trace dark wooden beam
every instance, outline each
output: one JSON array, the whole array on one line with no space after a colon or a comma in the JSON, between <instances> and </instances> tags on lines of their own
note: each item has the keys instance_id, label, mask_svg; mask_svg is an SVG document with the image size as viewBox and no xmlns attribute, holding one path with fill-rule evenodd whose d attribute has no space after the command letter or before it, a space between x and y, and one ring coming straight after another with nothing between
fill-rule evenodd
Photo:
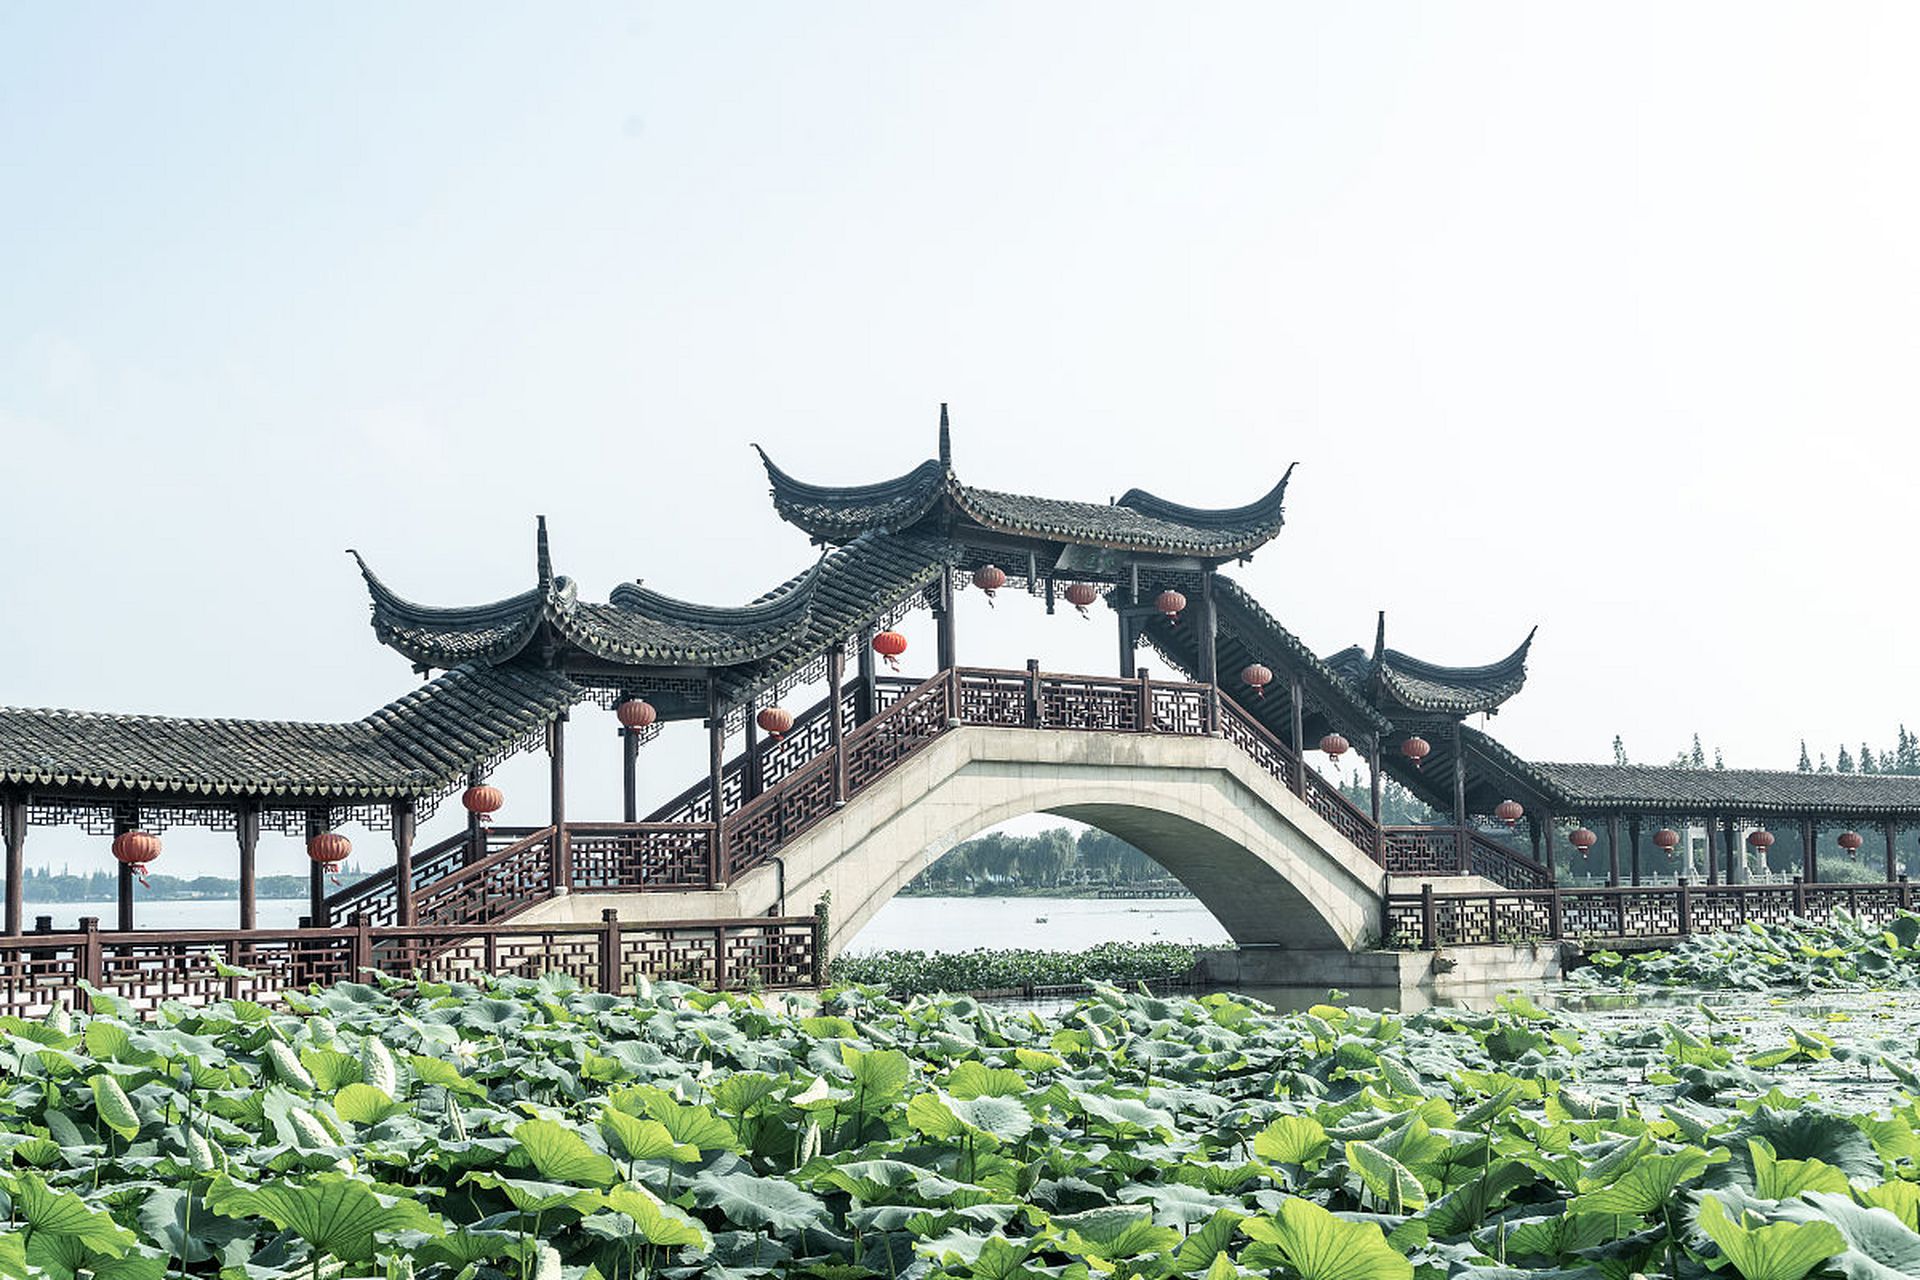
<instances>
[{"instance_id":1,"label":"dark wooden beam","mask_svg":"<svg viewBox=\"0 0 1920 1280\"><path fill-rule=\"evenodd\" d=\"M1117 613L1119 649L1119 674L1121 678L1128 679L1136 678L1135 622L1124 613Z\"/></svg>"},{"instance_id":2,"label":"dark wooden beam","mask_svg":"<svg viewBox=\"0 0 1920 1280\"><path fill-rule=\"evenodd\" d=\"M758 723L756 717L758 700L757 695L747 700L743 713L743 746L742 797L743 803L757 797L762 789L762 766Z\"/></svg>"},{"instance_id":3,"label":"dark wooden beam","mask_svg":"<svg viewBox=\"0 0 1920 1280\"><path fill-rule=\"evenodd\" d=\"M1800 822L1802 841L1802 869L1801 876L1803 883L1810 884L1817 882L1816 822L1810 817L1803 817Z\"/></svg>"},{"instance_id":4,"label":"dark wooden beam","mask_svg":"<svg viewBox=\"0 0 1920 1280\"><path fill-rule=\"evenodd\" d=\"M1549 883L1557 883L1559 878L1555 862L1555 849L1554 834L1555 818L1551 812L1546 812L1541 815L1539 827L1541 846L1536 855L1546 868L1548 872Z\"/></svg>"},{"instance_id":5,"label":"dark wooden beam","mask_svg":"<svg viewBox=\"0 0 1920 1280\"><path fill-rule=\"evenodd\" d=\"M1609 886L1617 888L1621 884L1619 848L1620 843L1619 834L1620 821L1618 815L1610 815L1607 820L1608 853L1609 861Z\"/></svg>"},{"instance_id":6,"label":"dark wooden beam","mask_svg":"<svg viewBox=\"0 0 1920 1280\"><path fill-rule=\"evenodd\" d=\"M24 927L24 848L27 824L27 801L24 795L10 793L0 798L0 829L4 834L5 859L4 874L6 879L4 925L4 934L10 936L22 934Z\"/></svg>"},{"instance_id":7,"label":"dark wooden beam","mask_svg":"<svg viewBox=\"0 0 1920 1280\"><path fill-rule=\"evenodd\" d=\"M1883 828L1885 844L1885 875L1888 884L1898 879L1898 863L1896 843L1897 825L1893 818L1883 820Z\"/></svg>"},{"instance_id":8,"label":"dark wooden beam","mask_svg":"<svg viewBox=\"0 0 1920 1280\"><path fill-rule=\"evenodd\" d=\"M260 810L257 802L249 800L240 802L236 815L236 840L239 852L239 928L248 931L257 928L257 850L260 833Z\"/></svg>"},{"instance_id":9,"label":"dark wooden beam","mask_svg":"<svg viewBox=\"0 0 1920 1280\"><path fill-rule=\"evenodd\" d=\"M876 663L872 642L877 632L877 627L870 625L861 629L859 645L856 656L855 724L862 724L873 718L877 707L876 688Z\"/></svg>"},{"instance_id":10,"label":"dark wooden beam","mask_svg":"<svg viewBox=\"0 0 1920 1280\"><path fill-rule=\"evenodd\" d=\"M1452 727L1453 781L1453 816L1455 828L1463 828L1466 824L1467 813L1466 804L1466 771L1463 736L1460 721L1455 720Z\"/></svg>"},{"instance_id":11,"label":"dark wooden beam","mask_svg":"<svg viewBox=\"0 0 1920 1280\"><path fill-rule=\"evenodd\" d=\"M630 824L638 821L637 766L639 735L637 731L622 727L620 731L622 742L622 756L623 820Z\"/></svg>"},{"instance_id":12,"label":"dark wooden beam","mask_svg":"<svg viewBox=\"0 0 1920 1280\"><path fill-rule=\"evenodd\" d=\"M1642 819L1636 815L1629 820L1630 862L1630 883L1637 888L1642 882L1641 844L1642 834Z\"/></svg>"},{"instance_id":13,"label":"dark wooden beam","mask_svg":"<svg viewBox=\"0 0 1920 1280\"><path fill-rule=\"evenodd\" d=\"M833 759L832 799L835 804L843 803L847 795L846 763L843 748L844 727L842 713L844 674L844 647L836 641L828 650L825 656L828 696L829 749Z\"/></svg>"},{"instance_id":14,"label":"dark wooden beam","mask_svg":"<svg viewBox=\"0 0 1920 1280\"><path fill-rule=\"evenodd\" d=\"M119 863L117 887L117 928L122 931L132 931L135 926L135 907L134 896L136 872L130 864ZM115 818L114 829L115 837L137 829L137 819L122 815Z\"/></svg>"},{"instance_id":15,"label":"dark wooden beam","mask_svg":"<svg viewBox=\"0 0 1920 1280\"><path fill-rule=\"evenodd\" d=\"M954 598L952 576L951 572L943 572L938 583L938 600L933 612L936 624L936 657L939 669L943 671L953 668L957 663L954 624Z\"/></svg>"},{"instance_id":16,"label":"dark wooden beam","mask_svg":"<svg viewBox=\"0 0 1920 1280\"><path fill-rule=\"evenodd\" d=\"M309 858L309 923L312 927L321 928L331 927L326 901L326 871L324 865ZM313 839L328 829L328 813L323 810L308 812L305 825L305 839L309 847ZM351 975L357 980L358 975Z\"/></svg>"},{"instance_id":17,"label":"dark wooden beam","mask_svg":"<svg viewBox=\"0 0 1920 1280\"><path fill-rule=\"evenodd\" d=\"M463 855L463 865L471 865L485 858L487 847L487 825L484 816L468 809L466 821L466 848ZM470 788L483 785L486 776L477 767L469 772L467 783Z\"/></svg>"},{"instance_id":18,"label":"dark wooden beam","mask_svg":"<svg viewBox=\"0 0 1920 1280\"><path fill-rule=\"evenodd\" d=\"M564 710L556 714L550 725L549 749L550 753L550 812L554 834L550 852L552 883L555 888L570 888L572 883L571 851L567 834L565 739L565 732L568 716Z\"/></svg>"},{"instance_id":19,"label":"dark wooden beam","mask_svg":"<svg viewBox=\"0 0 1920 1280\"><path fill-rule=\"evenodd\" d=\"M724 793L723 788L725 765L726 721L720 707L717 685L709 682L709 715L707 724L709 740L709 780L710 820L718 827L724 818Z\"/></svg>"},{"instance_id":20,"label":"dark wooden beam","mask_svg":"<svg viewBox=\"0 0 1920 1280\"><path fill-rule=\"evenodd\" d=\"M412 880L413 864L412 858L415 828L415 808L411 799L393 801L390 811L391 832L395 851L395 923L402 927L411 927L416 923Z\"/></svg>"}]
</instances>

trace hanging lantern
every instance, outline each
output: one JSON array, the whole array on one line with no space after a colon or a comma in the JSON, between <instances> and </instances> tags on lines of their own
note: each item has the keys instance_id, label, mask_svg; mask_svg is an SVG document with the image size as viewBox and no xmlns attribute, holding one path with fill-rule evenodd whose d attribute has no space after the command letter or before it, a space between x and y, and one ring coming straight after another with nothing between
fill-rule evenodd
<instances>
[{"instance_id":1,"label":"hanging lantern","mask_svg":"<svg viewBox=\"0 0 1920 1280\"><path fill-rule=\"evenodd\" d=\"M159 856L162 846L160 838L153 834L141 831L129 831L117 835L112 844L112 855L123 865L133 868L143 886L149 885L147 866Z\"/></svg>"},{"instance_id":2,"label":"hanging lantern","mask_svg":"<svg viewBox=\"0 0 1920 1280\"><path fill-rule=\"evenodd\" d=\"M1775 838L1771 832L1764 829L1752 831L1747 837L1747 844L1764 855L1767 850L1775 843Z\"/></svg>"},{"instance_id":3,"label":"hanging lantern","mask_svg":"<svg viewBox=\"0 0 1920 1280\"><path fill-rule=\"evenodd\" d=\"M1408 738L1401 745L1402 754L1417 768L1421 767L1423 760L1430 754L1431 746L1425 739L1416 735Z\"/></svg>"},{"instance_id":4,"label":"hanging lantern","mask_svg":"<svg viewBox=\"0 0 1920 1280\"><path fill-rule=\"evenodd\" d=\"M324 869L333 883L339 883L338 876L339 867L351 853L351 842L344 836L335 832L321 832L310 838L307 845L307 852L311 861Z\"/></svg>"},{"instance_id":5,"label":"hanging lantern","mask_svg":"<svg viewBox=\"0 0 1920 1280\"><path fill-rule=\"evenodd\" d=\"M639 698L630 698L619 703L615 710L616 716L622 726L630 730L639 730L654 724L657 718L656 709L646 700Z\"/></svg>"},{"instance_id":6,"label":"hanging lantern","mask_svg":"<svg viewBox=\"0 0 1920 1280\"><path fill-rule=\"evenodd\" d=\"M1155 607L1168 621L1170 625L1177 625L1179 615L1187 606L1187 599L1183 594L1175 590L1168 589L1160 592L1155 601Z\"/></svg>"},{"instance_id":7,"label":"hanging lantern","mask_svg":"<svg viewBox=\"0 0 1920 1280\"><path fill-rule=\"evenodd\" d=\"M983 591L990 605L993 603L996 591L1007 584L1007 574L995 565L988 564L975 571L973 578L974 585Z\"/></svg>"},{"instance_id":8,"label":"hanging lantern","mask_svg":"<svg viewBox=\"0 0 1920 1280\"><path fill-rule=\"evenodd\" d=\"M883 658L891 670L900 670L899 657L906 652L908 645L907 639L901 632L894 630L885 630L875 634L871 642L872 649Z\"/></svg>"},{"instance_id":9,"label":"hanging lantern","mask_svg":"<svg viewBox=\"0 0 1920 1280\"><path fill-rule=\"evenodd\" d=\"M1273 680L1273 672L1267 667L1258 663L1252 663L1242 669L1241 678L1243 682L1254 689L1256 696L1264 697L1264 688Z\"/></svg>"},{"instance_id":10,"label":"hanging lantern","mask_svg":"<svg viewBox=\"0 0 1920 1280\"><path fill-rule=\"evenodd\" d=\"M1524 808L1519 802L1508 799L1500 802L1494 812L1494 816L1512 829L1516 827L1519 820L1524 814Z\"/></svg>"},{"instance_id":11,"label":"hanging lantern","mask_svg":"<svg viewBox=\"0 0 1920 1280\"><path fill-rule=\"evenodd\" d=\"M1850 859L1857 859L1864 842L1862 836L1856 832L1849 830L1839 834L1838 843Z\"/></svg>"},{"instance_id":12,"label":"hanging lantern","mask_svg":"<svg viewBox=\"0 0 1920 1280\"><path fill-rule=\"evenodd\" d=\"M761 710L756 717L756 723L777 741L792 728L794 721L792 713L778 706L773 706Z\"/></svg>"},{"instance_id":13,"label":"hanging lantern","mask_svg":"<svg viewBox=\"0 0 1920 1280\"><path fill-rule=\"evenodd\" d=\"M1099 598L1099 590L1089 583L1073 583L1065 590L1065 597L1083 617L1090 617L1087 608Z\"/></svg>"},{"instance_id":14,"label":"hanging lantern","mask_svg":"<svg viewBox=\"0 0 1920 1280\"><path fill-rule=\"evenodd\" d=\"M1350 742L1342 735L1336 732L1326 734L1320 741L1318 745L1321 751L1331 757L1337 762L1342 755L1350 749Z\"/></svg>"},{"instance_id":15,"label":"hanging lantern","mask_svg":"<svg viewBox=\"0 0 1920 1280\"><path fill-rule=\"evenodd\" d=\"M1670 854L1676 848L1680 841L1679 833L1669 828L1662 828L1655 832L1652 838L1654 845L1660 849Z\"/></svg>"},{"instance_id":16,"label":"hanging lantern","mask_svg":"<svg viewBox=\"0 0 1920 1280\"><path fill-rule=\"evenodd\" d=\"M1584 854L1596 844L1598 837L1591 829L1582 826L1575 829L1569 836L1569 843L1576 849Z\"/></svg>"},{"instance_id":17,"label":"hanging lantern","mask_svg":"<svg viewBox=\"0 0 1920 1280\"><path fill-rule=\"evenodd\" d=\"M462 798L462 805L483 824L491 821L491 816L504 805L504 794L499 788L485 784L468 787Z\"/></svg>"}]
</instances>

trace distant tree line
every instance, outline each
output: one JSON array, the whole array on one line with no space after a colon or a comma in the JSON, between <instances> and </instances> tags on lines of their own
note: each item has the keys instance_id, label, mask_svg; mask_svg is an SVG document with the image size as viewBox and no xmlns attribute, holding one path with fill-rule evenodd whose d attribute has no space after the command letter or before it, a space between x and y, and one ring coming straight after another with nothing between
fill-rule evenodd
<instances>
[{"instance_id":1,"label":"distant tree line","mask_svg":"<svg viewBox=\"0 0 1920 1280\"><path fill-rule=\"evenodd\" d=\"M42 904L113 901L117 895L118 869L96 869L84 874L75 874L64 868L57 872L45 867L27 869L22 877L24 899L29 903ZM138 892L144 900L238 900L238 879L210 876L186 878L154 873ZM305 899L309 892L309 881L306 875L269 875L256 879L257 899ZM355 867L340 872L341 885L355 883L369 874Z\"/></svg>"},{"instance_id":2,"label":"distant tree line","mask_svg":"<svg viewBox=\"0 0 1920 1280\"><path fill-rule=\"evenodd\" d=\"M1007 891L1140 886L1172 879L1166 870L1132 845L1099 829L1087 828L1077 833L1063 827L1024 836L993 832L956 846L911 881L901 892L912 895L980 894Z\"/></svg>"}]
</instances>

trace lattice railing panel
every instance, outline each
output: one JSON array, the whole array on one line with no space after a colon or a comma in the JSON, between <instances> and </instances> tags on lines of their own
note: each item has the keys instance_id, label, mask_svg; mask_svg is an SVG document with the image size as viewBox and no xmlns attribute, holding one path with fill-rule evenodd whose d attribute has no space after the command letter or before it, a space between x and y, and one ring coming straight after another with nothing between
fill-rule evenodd
<instances>
[{"instance_id":1,"label":"lattice railing panel","mask_svg":"<svg viewBox=\"0 0 1920 1280\"><path fill-rule=\"evenodd\" d=\"M420 926L482 924L498 920L552 895L551 829L545 829L442 881L421 894L415 901L415 923Z\"/></svg>"},{"instance_id":2,"label":"lattice railing panel","mask_svg":"<svg viewBox=\"0 0 1920 1280\"><path fill-rule=\"evenodd\" d=\"M1050 676L1042 680L1040 688L1040 717L1042 726L1049 728L1135 733L1140 727L1141 702L1138 682Z\"/></svg>"},{"instance_id":3,"label":"lattice railing panel","mask_svg":"<svg viewBox=\"0 0 1920 1280\"><path fill-rule=\"evenodd\" d=\"M1386 868L1393 874L1399 876L1423 875L1448 876L1458 874L1459 855L1457 832L1452 828L1394 826L1385 828Z\"/></svg>"},{"instance_id":4,"label":"lattice railing panel","mask_svg":"<svg viewBox=\"0 0 1920 1280\"><path fill-rule=\"evenodd\" d=\"M622 824L568 824L568 838L573 868L573 889L591 891L654 891L710 888L713 863L714 828L704 825L648 824L629 826Z\"/></svg>"}]
</instances>

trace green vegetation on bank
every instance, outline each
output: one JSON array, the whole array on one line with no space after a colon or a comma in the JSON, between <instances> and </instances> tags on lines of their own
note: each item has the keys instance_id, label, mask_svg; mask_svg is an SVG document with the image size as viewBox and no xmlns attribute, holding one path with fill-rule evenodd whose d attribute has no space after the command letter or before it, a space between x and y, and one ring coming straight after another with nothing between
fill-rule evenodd
<instances>
[{"instance_id":1,"label":"green vegetation on bank","mask_svg":"<svg viewBox=\"0 0 1920 1280\"><path fill-rule=\"evenodd\" d=\"M1288 1016L1230 995L1158 999L1104 988L1056 1016L991 1008L963 997L892 1000L858 988L815 999L709 994L665 984L622 999L551 980L464 985L338 986L272 1010L240 1001L158 1015L2 1019L0 1105L0 1275L153 1280L179 1274L274 1280L407 1275L419 1280L883 1280L1237 1280L1493 1280L1717 1276L1755 1280L1914 1275L1920 1268L1920 1110L1907 1094L1871 1114L1836 1112L1799 1092L1798 1060L1832 1055L1824 1035L1765 1045L1685 1009L1612 1033L1514 999L1489 1012L1435 1009L1403 1018L1326 1005Z\"/></svg>"},{"instance_id":2,"label":"green vegetation on bank","mask_svg":"<svg viewBox=\"0 0 1920 1280\"><path fill-rule=\"evenodd\" d=\"M1128 843L1097 829L1059 827L1024 836L993 831L956 846L915 877L901 892L906 895L945 896L968 894L1021 894L1032 891L1083 891L1164 882L1170 879L1166 870Z\"/></svg>"},{"instance_id":3,"label":"green vegetation on bank","mask_svg":"<svg viewBox=\"0 0 1920 1280\"><path fill-rule=\"evenodd\" d=\"M984 992L1084 986L1097 982L1116 984L1181 982L1190 979L1201 947L1183 944L1109 942L1076 952L1023 949L980 949L962 952L929 953L915 950L844 955L833 963L831 975L833 982L884 987L893 998L937 992Z\"/></svg>"},{"instance_id":4,"label":"green vegetation on bank","mask_svg":"<svg viewBox=\"0 0 1920 1280\"><path fill-rule=\"evenodd\" d=\"M1622 955L1611 952L1596 952L1589 967L1576 971L1574 980L1584 985L1607 987L1653 986L1691 990L1867 990L1920 988L1920 916L1903 913L1885 927L1864 922L1837 911L1829 922L1798 921L1782 924L1747 923L1737 931L1694 936L1664 950Z\"/></svg>"}]
</instances>

